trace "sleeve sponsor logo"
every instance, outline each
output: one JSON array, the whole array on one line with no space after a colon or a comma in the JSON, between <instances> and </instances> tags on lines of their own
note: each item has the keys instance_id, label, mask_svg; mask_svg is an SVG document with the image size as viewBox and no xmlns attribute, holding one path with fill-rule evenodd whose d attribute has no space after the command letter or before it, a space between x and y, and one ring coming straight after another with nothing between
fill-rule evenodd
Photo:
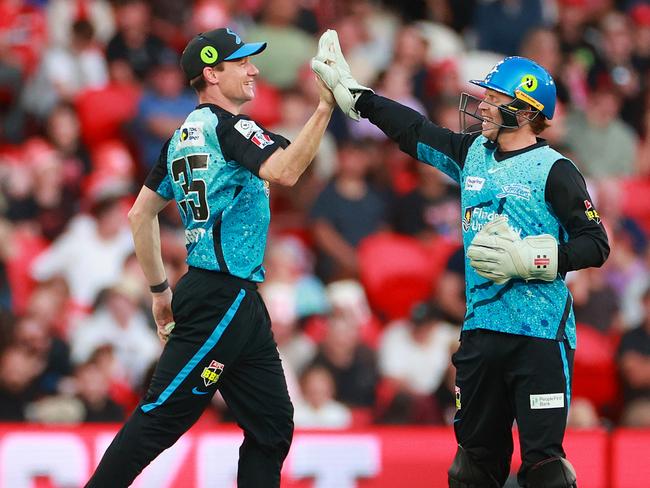
<instances>
[{"instance_id":1,"label":"sleeve sponsor logo","mask_svg":"<svg viewBox=\"0 0 650 488\"><path fill-rule=\"evenodd\" d=\"M181 126L180 133L180 140L179 147L201 146L205 146L205 137L203 133L203 122L193 122Z\"/></svg>"},{"instance_id":2,"label":"sleeve sponsor logo","mask_svg":"<svg viewBox=\"0 0 650 488\"><path fill-rule=\"evenodd\" d=\"M261 149L274 143L274 141L253 121L245 119L241 119L235 124L235 128L244 138L248 139Z\"/></svg>"},{"instance_id":3,"label":"sleeve sponsor logo","mask_svg":"<svg viewBox=\"0 0 650 488\"><path fill-rule=\"evenodd\" d=\"M485 182L485 178L480 177L476 176L468 176L465 181L465 191L480 191L483 187Z\"/></svg>"},{"instance_id":4,"label":"sleeve sponsor logo","mask_svg":"<svg viewBox=\"0 0 650 488\"><path fill-rule=\"evenodd\" d=\"M593 206L589 200L584 200L584 204L586 209L585 212L585 216L586 214L588 220L593 221L597 224L601 224L601 219L598 213L593 207Z\"/></svg>"},{"instance_id":5,"label":"sleeve sponsor logo","mask_svg":"<svg viewBox=\"0 0 650 488\"><path fill-rule=\"evenodd\" d=\"M261 131L257 133L251 138L251 141L261 149L265 148L267 146L274 144L274 142L268 135Z\"/></svg>"},{"instance_id":6,"label":"sleeve sponsor logo","mask_svg":"<svg viewBox=\"0 0 650 488\"><path fill-rule=\"evenodd\" d=\"M254 134L258 132L262 132L262 129L253 121L245 119L241 119L235 124L235 128L244 138L249 139Z\"/></svg>"}]
</instances>

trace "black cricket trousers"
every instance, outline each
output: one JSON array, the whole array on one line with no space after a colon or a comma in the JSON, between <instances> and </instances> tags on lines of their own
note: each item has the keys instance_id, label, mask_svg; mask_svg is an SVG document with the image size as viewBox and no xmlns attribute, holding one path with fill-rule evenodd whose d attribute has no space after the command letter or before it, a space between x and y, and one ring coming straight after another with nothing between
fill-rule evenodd
<instances>
[{"instance_id":1,"label":"black cricket trousers","mask_svg":"<svg viewBox=\"0 0 650 488\"><path fill-rule=\"evenodd\" d=\"M240 488L279 487L281 467L290 447L293 433L293 410L276 344L271 331L268 313L254 283L224 274L191 267L177 284L171 305L176 325L161 355L146 396L119 432L107 450L86 487L127 488L143 469L161 452L170 446L197 421L218 388L244 433L244 441L240 448L237 483Z\"/></svg>"},{"instance_id":2,"label":"black cricket trousers","mask_svg":"<svg viewBox=\"0 0 650 488\"><path fill-rule=\"evenodd\" d=\"M547 458L566 456L562 446L570 400L570 382L572 373L574 352L566 342L502 333L481 329L462 332L460 349L451 357L456 369L456 412L454 427L457 442L464 450L494 481L494 486L502 486L508 478L513 450L512 427L515 419L518 427L522 461L522 465L518 473L518 483L526 487L526 475L531 466Z\"/></svg>"}]
</instances>

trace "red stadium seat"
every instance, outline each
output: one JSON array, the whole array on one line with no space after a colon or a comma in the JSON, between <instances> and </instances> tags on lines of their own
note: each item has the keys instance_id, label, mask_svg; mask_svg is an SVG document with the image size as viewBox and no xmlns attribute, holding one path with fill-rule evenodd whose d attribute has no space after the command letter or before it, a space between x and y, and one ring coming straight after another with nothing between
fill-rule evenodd
<instances>
[{"instance_id":1,"label":"red stadium seat","mask_svg":"<svg viewBox=\"0 0 650 488\"><path fill-rule=\"evenodd\" d=\"M455 249L456 245L442 238L436 239L430 243L424 244L415 238L386 232L370 236L363 240L358 247L358 254L361 280L366 290L369 302L382 319L387 321L409 316L413 305L430 297L434 290L439 276L450 254Z\"/></svg>"},{"instance_id":2,"label":"red stadium seat","mask_svg":"<svg viewBox=\"0 0 650 488\"><path fill-rule=\"evenodd\" d=\"M577 323L578 346L575 353L573 382L572 383L573 396L590 399L596 408L601 412L608 407L612 407L617 402L618 386L616 373L615 354L614 344L610 337L601 333L587 325Z\"/></svg>"},{"instance_id":3,"label":"red stadium seat","mask_svg":"<svg viewBox=\"0 0 650 488\"><path fill-rule=\"evenodd\" d=\"M639 178L631 178L620 182L621 209L623 214L634 220L648 233L650 233L650 198L647 197L650 193L650 178L641 179Z\"/></svg>"},{"instance_id":4,"label":"red stadium seat","mask_svg":"<svg viewBox=\"0 0 650 488\"><path fill-rule=\"evenodd\" d=\"M121 126L136 115L140 92L139 88L129 85L110 85L104 88L87 90L79 94L76 100L76 105L81 127L83 140L87 146L92 147L96 144L111 139L122 139Z\"/></svg>"}]
</instances>

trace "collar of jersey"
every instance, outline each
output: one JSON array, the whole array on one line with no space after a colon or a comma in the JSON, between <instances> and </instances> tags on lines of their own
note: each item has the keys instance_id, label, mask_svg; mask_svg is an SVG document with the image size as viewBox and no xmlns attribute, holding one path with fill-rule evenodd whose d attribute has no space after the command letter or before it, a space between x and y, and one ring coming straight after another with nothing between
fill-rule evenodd
<instances>
[{"instance_id":1,"label":"collar of jersey","mask_svg":"<svg viewBox=\"0 0 650 488\"><path fill-rule=\"evenodd\" d=\"M545 139L537 138L537 142L531 145L524 148L512 151L499 151L495 142L489 140L483 144L487 149L495 150L494 157L496 161L502 161L506 159L510 158L541 147L548 146L548 143Z\"/></svg>"},{"instance_id":2,"label":"collar of jersey","mask_svg":"<svg viewBox=\"0 0 650 488\"><path fill-rule=\"evenodd\" d=\"M194 110L198 110L204 108L209 108L214 111L218 111L231 116L235 116L235 115L219 106L215 104L209 103L203 103L196 106Z\"/></svg>"}]
</instances>

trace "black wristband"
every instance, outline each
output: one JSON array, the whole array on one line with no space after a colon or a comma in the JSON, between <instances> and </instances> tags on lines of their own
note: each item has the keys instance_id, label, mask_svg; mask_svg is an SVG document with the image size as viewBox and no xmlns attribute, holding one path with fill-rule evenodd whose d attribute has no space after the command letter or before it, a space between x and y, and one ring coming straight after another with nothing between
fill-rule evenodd
<instances>
[{"instance_id":1,"label":"black wristband","mask_svg":"<svg viewBox=\"0 0 650 488\"><path fill-rule=\"evenodd\" d=\"M150 291L153 293L160 293L164 291L168 288L169 288L169 284L167 279L166 279L158 285L150 286Z\"/></svg>"}]
</instances>

